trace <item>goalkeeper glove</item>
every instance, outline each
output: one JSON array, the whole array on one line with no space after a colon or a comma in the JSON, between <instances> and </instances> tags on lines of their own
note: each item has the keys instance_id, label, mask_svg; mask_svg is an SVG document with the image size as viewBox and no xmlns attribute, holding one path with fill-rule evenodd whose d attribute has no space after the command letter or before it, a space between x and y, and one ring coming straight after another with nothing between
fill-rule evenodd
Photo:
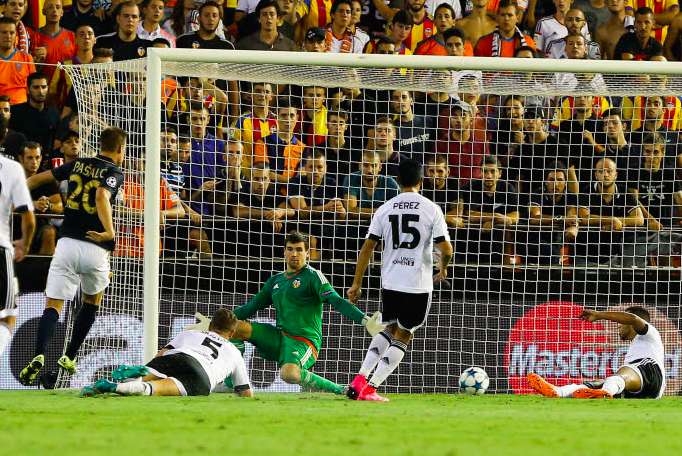
<instances>
[{"instance_id":1,"label":"goalkeeper glove","mask_svg":"<svg viewBox=\"0 0 682 456\"><path fill-rule=\"evenodd\" d=\"M370 316L366 315L363 317L362 324L370 335L374 336L385 329L386 325L382 324L381 320L382 316L379 310Z\"/></svg>"},{"instance_id":2,"label":"goalkeeper glove","mask_svg":"<svg viewBox=\"0 0 682 456\"><path fill-rule=\"evenodd\" d=\"M186 326L183 330L209 331L208 330L211 320L210 318L205 316L199 312L195 312L195 317L198 321L197 323Z\"/></svg>"}]
</instances>

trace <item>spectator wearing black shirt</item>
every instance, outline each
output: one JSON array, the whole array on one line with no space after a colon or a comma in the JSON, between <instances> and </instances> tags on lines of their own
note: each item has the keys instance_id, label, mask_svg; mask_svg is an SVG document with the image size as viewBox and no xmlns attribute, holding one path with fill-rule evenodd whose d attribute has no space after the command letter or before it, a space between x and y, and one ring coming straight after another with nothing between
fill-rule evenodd
<instances>
[{"instance_id":1,"label":"spectator wearing black shirt","mask_svg":"<svg viewBox=\"0 0 682 456\"><path fill-rule=\"evenodd\" d=\"M278 4L275 0L261 0L258 4L255 11L260 27L259 31L240 39L237 43L236 48L240 50L262 50L285 51L292 51L296 50L295 43L278 30L278 23L281 17L281 11Z\"/></svg>"},{"instance_id":2,"label":"spectator wearing black shirt","mask_svg":"<svg viewBox=\"0 0 682 456\"><path fill-rule=\"evenodd\" d=\"M645 103L644 116L641 127L631 132L630 137L630 141L633 147L637 150L636 154L640 153L639 149L641 149L643 136L648 132L657 132L662 136L665 142L665 155L666 167L673 168L677 156L678 163L682 163L682 153L678 153L678 148L679 140L677 131L670 130L666 125L666 121L665 117L666 107L665 101L662 96L654 95L646 98Z\"/></svg>"},{"instance_id":3,"label":"spectator wearing black shirt","mask_svg":"<svg viewBox=\"0 0 682 456\"><path fill-rule=\"evenodd\" d=\"M585 96L580 95L573 97L573 107L571 111L571 118L560 122L557 127L557 138L559 143L569 146L569 161L567 165L574 166L580 174L581 157L586 156L593 156L592 148L596 145L595 134L601 130L602 125L593 105L594 100L592 96L587 95Z\"/></svg>"},{"instance_id":4,"label":"spectator wearing black shirt","mask_svg":"<svg viewBox=\"0 0 682 456\"><path fill-rule=\"evenodd\" d=\"M463 228L465 225L462 216L462 207L459 195L458 183L457 179L449 178L449 169L447 158L442 155L432 155L427 158L425 165L422 195L428 198L441 207L445 217L446 224L452 228Z\"/></svg>"},{"instance_id":5,"label":"spectator wearing black shirt","mask_svg":"<svg viewBox=\"0 0 682 456\"><path fill-rule=\"evenodd\" d=\"M578 234L578 220L577 215L578 199L577 195L568 191L568 174L564 162L556 161L547 165L545 181L540 191L532 194L529 206L529 224L543 227L539 231L529 230L526 242L520 242L526 249L526 255L529 263L552 264L558 262L564 265L566 251L561 249L566 245L573 242Z\"/></svg>"},{"instance_id":6,"label":"spectator wearing black shirt","mask_svg":"<svg viewBox=\"0 0 682 456\"><path fill-rule=\"evenodd\" d=\"M112 32L113 28L108 18L98 16L93 5L93 0L76 0L69 10L65 11L63 16L60 21L60 25L67 29L75 32L80 25L89 25L94 31L96 36Z\"/></svg>"},{"instance_id":7,"label":"spectator wearing black shirt","mask_svg":"<svg viewBox=\"0 0 682 456\"><path fill-rule=\"evenodd\" d=\"M216 34L220 21L220 11L221 7L216 2L209 0L201 5L199 9L199 29L195 32L184 34L177 38L176 47L180 48L225 49L233 50L234 46L229 41L222 39Z\"/></svg>"},{"instance_id":8,"label":"spectator wearing black shirt","mask_svg":"<svg viewBox=\"0 0 682 456\"><path fill-rule=\"evenodd\" d=\"M140 12L139 8L135 2L127 2L119 4L114 14L117 25L117 32L99 36L95 44L95 48L108 48L114 51L113 60L117 61L144 58L147 54L147 48L152 47L152 41L142 39L137 36L137 28L140 21Z\"/></svg>"},{"instance_id":9,"label":"spectator wearing black shirt","mask_svg":"<svg viewBox=\"0 0 682 456\"><path fill-rule=\"evenodd\" d=\"M520 148L524 141L524 113L525 109L522 98L513 96L509 96L504 99L501 109L500 118L497 128L493 130L493 138L490 144L490 148L491 154L496 156L507 170L506 180L511 183L517 181L518 170L510 168L510 163L518 157Z\"/></svg>"},{"instance_id":10,"label":"spectator wearing black shirt","mask_svg":"<svg viewBox=\"0 0 682 456\"><path fill-rule=\"evenodd\" d=\"M623 258L623 265L645 267L651 257L657 265L666 265L670 263L673 243L679 244L682 240L682 235L667 230L672 227L679 226L682 219L682 194L679 183L675 183L675 171L664 166L665 140L659 133L653 132L644 134L642 141L642 156L633 160L628 170L628 192L633 195L639 200L641 209L648 228L647 232L637 232L633 248L624 247Z\"/></svg>"},{"instance_id":11,"label":"spectator wearing black shirt","mask_svg":"<svg viewBox=\"0 0 682 456\"><path fill-rule=\"evenodd\" d=\"M288 183L288 205L297 210L300 217L304 219L313 218L321 218L328 214L334 215L340 219L344 219L346 213L336 180L327 174L327 164L325 155L321 150L317 150L305 158L303 168L304 172Z\"/></svg>"},{"instance_id":12,"label":"spectator wearing black shirt","mask_svg":"<svg viewBox=\"0 0 682 456\"><path fill-rule=\"evenodd\" d=\"M634 32L623 34L616 45L614 53L614 59L619 60L629 60L648 61L652 56L663 55L663 46L653 37L652 32L655 22L654 13L649 7L640 7L635 12Z\"/></svg>"},{"instance_id":13,"label":"spectator wearing black shirt","mask_svg":"<svg viewBox=\"0 0 682 456\"><path fill-rule=\"evenodd\" d=\"M602 158L596 163L594 171L594 182L588 191L580 195L578 215L582 226L597 227L599 229L581 230L578 235L576 250L579 257L592 261L602 263L611 261L612 257L621 253L621 247L624 240L623 229L627 227L638 227L644 225L644 218L636 198L617 186L618 172L616 162L610 158ZM633 239L632 233L628 233L627 240Z\"/></svg>"},{"instance_id":14,"label":"spectator wearing black shirt","mask_svg":"<svg viewBox=\"0 0 682 456\"><path fill-rule=\"evenodd\" d=\"M420 162L424 163L426 156L433 153L433 143L435 139L435 131L432 130L430 120L423 116L416 115L414 112L414 104L410 92L401 90L394 90L391 94L391 109L394 114L393 118L397 145L398 150L407 156Z\"/></svg>"},{"instance_id":15,"label":"spectator wearing black shirt","mask_svg":"<svg viewBox=\"0 0 682 456\"><path fill-rule=\"evenodd\" d=\"M524 109L524 142L521 146L517 157L511 157L509 167L513 169L518 169L516 184L519 193L528 194L541 188L544 184L546 175L545 170L549 169L549 165L559 160L566 164L568 160L568 147L558 144L556 136L550 135L547 126L547 111L537 106L529 106ZM577 179L574 166L566 170L570 192L578 193Z\"/></svg>"},{"instance_id":16,"label":"spectator wearing black shirt","mask_svg":"<svg viewBox=\"0 0 682 456\"><path fill-rule=\"evenodd\" d=\"M513 263L513 231L519 220L519 214L518 196L513 187L501 179L502 173L501 165L494 156L486 156L483 160L480 180L472 180L468 186L464 188L460 192L464 207L464 212L468 219L467 242L464 251L470 260L476 263L502 261L508 264Z\"/></svg>"},{"instance_id":17,"label":"spectator wearing black shirt","mask_svg":"<svg viewBox=\"0 0 682 456\"><path fill-rule=\"evenodd\" d=\"M658 231L664 228L671 228L676 220L679 224L682 209L682 196L679 182L676 187L674 170L664 167L665 143L663 136L655 132L643 134L641 156L633 159L627 172L628 192L634 195L639 200L645 220L650 231Z\"/></svg>"},{"instance_id":18,"label":"spectator wearing black shirt","mask_svg":"<svg viewBox=\"0 0 682 456\"><path fill-rule=\"evenodd\" d=\"M343 183L348 176L359 169L359 164L361 161L361 151L357 148L351 147L350 141L347 135L348 129L348 114L343 111L328 111L327 118L327 135L323 142L313 149L323 151L326 157L327 175L334 179L339 184Z\"/></svg>"},{"instance_id":19,"label":"spectator wearing black shirt","mask_svg":"<svg viewBox=\"0 0 682 456\"><path fill-rule=\"evenodd\" d=\"M46 104L48 92L48 79L44 74L36 72L29 75L27 79L28 91L28 101L12 107L9 128L15 131L24 134L29 141L34 141L40 144L42 151L52 151L55 136L59 122L59 114L55 108ZM41 169L48 169L47 163L42 163ZM44 157L47 161L50 157Z\"/></svg>"},{"instance_id":20,"label":"spectator wearing black shirt","mask_svg":"<svg viewBox=\"0 0 682 456\"><path fill-rule=\"evenodd\" d=\"M36 214L63 214L63 205L59 188L56 182L51 182L31 190L31 196ZM49 218L38 216L34 240L30 253L50 256L54 254L57 238L57 228L51 223ZM23 144L17 159L23 168L27 179L37 173L42 161L41 145L36 142L30 141ZM14 223L15 227L21 228L21 223ZM15 232L15 238L21 238L20 228L17 237Z\"/></svg>"},{"instance_id":21,"label":"spectator wearing black shirt","mask_svg":"<svg viewBox=\"0 0 682 456\"><path fill-rule=\"evenodd\" d=\"M394 150L394 143L396 136L396 130L393 121L387 117L377 119L374 129L374 136L370 138L370 142L373 147L367 147L373 149L378 153L382 166L382 175L395 178L398 174L398 166L402 158L408 158L399 151Z\"/></svg>"}]
</instances>

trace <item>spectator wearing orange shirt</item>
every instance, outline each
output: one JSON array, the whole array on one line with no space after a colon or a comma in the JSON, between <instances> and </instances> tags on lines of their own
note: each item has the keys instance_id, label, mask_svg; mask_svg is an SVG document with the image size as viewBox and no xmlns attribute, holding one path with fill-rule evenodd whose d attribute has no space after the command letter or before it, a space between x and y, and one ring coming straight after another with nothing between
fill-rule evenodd
<instances>
[{"instance_id":1,"label":"spectator wearing orange shirt","mask_svg":"<svg viewBox=\"0 0 682 456\"><path fill-rule=\"evenodd\" d=\"M434 20L438 33L419 43L417 47L414 51L415 55L431 55L448 56L448 51L445 42L444 32L454 27L455 23L454 9L448 3L443 3L436 8ZM464 56L473 56L473 49L471 43L465 40Z\"/></svg>"},{"instance_id":2,"label":"spectator wearing orange shirt","mask_svg":"<svg viewBox=\"0 0 682 456\"><path fill-rule=\"evenodd\" d=\"M93 48L95 43L95 33L92 27L87 24L80 24L75 31L75 52L67 59L60 61L66 65L85 64L92 63L94 58ZM63 107L66 102L69 91L71 90L72 82L65 71L59 67L53 70L49 86L49 93L56 106Z\"/></svg>"},{"instance_id":3,"label":"spectator wearing orange shirt","mask_svg":"<svg viewBox=\"0 0 682 456\"><path fill-rule=\"evenodd\" d=\"M494 32L482 36L476 44L474 50L475 56L492 57L513 57L516 51L519 47L526 46L536 49L535 43L531 37L525 34L518 28L517 7L514 0L501 0L496 18L497 28Z\"/></svg>"},{"instance_id":4,"label":"spectator wearing orange shirt","mask_svg":"<svg viewBox=\"0 0 682 456\"><path fill-rule=\"evenodd\" d=\"M40 69L49 79L51 79L55 71L57 63L62 63L73 58L76 53L75 34L71 31L60 27L60 21L63 15L62 0L45 0L42 11L46 18L46 25L34 33L31 45L32 54L36 63L42 63L47 64Z\"/></svg>"},{"instance_id":5,"label":"spectator wearing orange shirt","mask_svg":"<svg viewBox=\"0 0 682 456\"><path fill-rule=\"evenodd\" d=\"M413 22L413 26L409 35L404 42L408 49L414 52L417 45L422 41L432 36L436 30L433 21L429 16L425 7L425 0L406 0L405 9L411 17ZM372 0L377 11L385 18L391 21L393 17L400 9L392 8L385 4L383 0Z\"/></svg>"},{"instance_id":6,"label":"spectator wearing orange shirt","mask_svg":"<svg viewBox=\"0 0 682 456\"><path fill-rule=\"evenodd\" d=\"M124 185L123 209L119 209L119 214L124 214L142 220L144 213L144 185L141 180L144 173L144 158L128 155ZM139 257L143 256L144 232L144 226L138 226L128 227L121 224L117 231L116 249L114 255L119 256ZM185 211L178 195L169 188L167 182L162 178L160 182L160 222L162 229L167 220L179 219L185 217Z\"/></svg>"},{"instance_id":7,"label":"spectator wearing orange shirt","mask_svg":"<svg viewBox=\"0 0 682 456\"><path fill-rule=\"evenodd\" d=\"M0 58L6 63L0 64L0 93L9 96L12 105L26 102L27 98L27 79L28 75L36 71L33 59L30 55L17 49L15 46L17 33L17 26L15 21L9 17L2 17L0 20ZM7 63L14 62L14 65Z\"/></svg>"},{"instance_id":8,"label":"spectator wearing orange shirt","mask_svg":"<svg viewBox=\"0 0 682 456\"><path fill-rule=\"evenodd\" d=\"M287 183L298 174L298 169L305 147L301 140L294 133L298 120L298 109L281 101L277 110L277 131L264 138L254 146L254 163L268 162L270 171L270 179L277 183Z\"/></svg>"}]
</instances>

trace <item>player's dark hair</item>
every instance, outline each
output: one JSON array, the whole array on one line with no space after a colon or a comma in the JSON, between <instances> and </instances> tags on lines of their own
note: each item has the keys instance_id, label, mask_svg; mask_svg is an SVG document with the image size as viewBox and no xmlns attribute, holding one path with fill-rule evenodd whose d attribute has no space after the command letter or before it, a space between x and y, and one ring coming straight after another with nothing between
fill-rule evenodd
<instances>
[{"instance_id":1,"label":"player's dark hair","mask_svg":"<svg viewBox=\"0 0 682 456\"><path fill-rule=\"evenodd\" d=\"M191 137L185 136L180 136L178 139L178 144L186 144L190 143L191 145Z\"/></svg>"},{"instance_id":2,"label":"player's dark hair","mask_svg":"<svg viewBox=\"0 0 682 456\"><path fill-rule=\"evenodd\" d=\"M444 41L446 41L450 38L454 36L460 37L464 43L465 37L463 31L459 28L455 27L451 27L443 32Z\"/></svg>"},{"instance_id":3,"label":"player's dark hair","mask_svg":"<svg viewBox=\"0 0 682 456\"><path fill-rule=\"evenodd\" d=\"M1 17L0 18L0 24L10 24L15 25L15 29L17 24L16 23L12 18L5 16Z\"/></svg>"},{"instance_id":4,"label":"player's dark hair","mask_svg":"<svg viewBox=\"0 0 682 456\"><path fill-rule=\"evenodd\" d=\"M627 308L624 311L633 314L637 316L647 322L650 322L651 319L649 311L643 307L639 306L631 306Z\"/></svg>"},{"instance_id":5,"label":"player's dark hair","mask_svg":"<svg viewBox=\"0 0 682 456\"><path fill-rule=\"evenodd\" d=\"M653 10L651 8L644 6L646 7L641 7L636 10L634 14L635 17L639 15L645 15L649 14L653 16L655 15Z\"/></svg>"},{"instance_id":6,"label":"player's dark hair","mask_svg":"<svg viewBox=\"0 0 682 456\"><path fill-rule=\"evenodd\" d=\"M125 144L127 137L127 133L120 128L116 127L109 127L102 131L100 138L100 149L105 152L116 152L121 146Z\"/></svg>"},{"instance_id":7,"label":"player's dark hair","mask_svg":"<svg viewBox=\"0 0 682 456\"><path fill-rule=\"evenodd\" d=\"M79 23L75 28L74 33L77 34L78 30L85 27L89 28L94 32L93 26L88 23Z\"/></svg>"},{"instance_id":8,"label":"player's dark hair","mask_svg":"<svg viewBox=\"0 0 682 456\"><path fill-rule=\"evenodd\" d=\"M251 170L270 170L270 166L268 162L264 161L265 162L261 162L253 163L251 166Z\"/></svg>"},{"instance_id":9,"label":"player's dark hair","mask_svg":"<svg viewBox=\"0 0 682 456\"><path fill-rule=\"evenodd\" d=\"M403 187L413 187L421 183L423 176L423 170L422 166L418 161L411 159L400 160L398 168L398 182Z\"/></svg>"},{"instance_id":10,"label":"player's dark hair","mask_svg":"<svg viewBox=\"0 0 682 456\"><path fill-rule=\"evenodd\" d=\"M0 95L0 102L10 102L10 97L7 95Z\"/></svg>"},{"instance_id":11,"label":"player's dark hair","mask_svg":"<svg viewBox=\"0 0 682 456\"><path fill-rule=\"evenodd\" d=\"M31 88L30 87L33 82L34 81L43 79L47 81L49 81L47 77L44 73L40 72L35 72L30 74L27 78L27 87Z\"/></svg>"},{"instance_id":12,"label":"player's dark hair","mask_svg":"<svg viewBox=\"0 0 682 456\"><path fill-rule=\"evenodd\" d=\"M326 160L326 156L323 149L314 149L313 151L307 154L304 158L305 162L316 159L323 158Z\"/></svg>"},{"instance_id":13,"label":"player's dark hair","mask_svg":"<svg viewBox=\"0 0 682 456\"><path fill-rule=\"evenodd\" d=\"M492 155L488 155L483 158L482 165L483 167L487 165L494 165L498 167L499 168L500 167L500 163L496 157Z\"/></svg>"},{"instance_id":14,"label":"player's dark hair","mask_svg":"<svg viewBox=\"0 0 682 456\"><path fill-rule=\"evenodd\" d=\"M642 145L647 144L661 145L665 145L665 139L663 135L658 132L646 132L642 137L642 142L641 140Z\"/></svg>"},{"instance_id":15,"label":"player's dark hair","mask_svg":"<svg viewBox=\"0 0 682 456\"><path fill-rule=\"evenodd\" d=\"M618 108L610 108L602 112L601 118L603 119L607 119L608 117L615 116L619 117L619 119L623 119L621 110Z\"/></svg>"},{"instance_id":16,"label":"player's dark hair","mask_svg":"<svg viewBox=\"0 0 682 456\"><path fill-rule=\"evenodd\" d=\"M443 154L429 154L427 158L426 159L426 163L430 164L443 165L448 165L448 161L446 156Z\"/></svg>"},{"instance_id":17,"label":"player's dark hair","mask_svg":"<svg viewBox=\"0 0 682 456\"><path fill-rule=\"evenodd\" d=\"M274 0L261 0L256 7L255 12L256 17L259 17L262 10L269 7L274 7L276 11L277 17L281 17L282 13L278 3Z\"/></svg>"},{"instance_id":18,"label":"player's dark hair","mask_svg":"<svg viewBox=\"0 0 682 456\"><path fill-rule=\"evenodd\" d=\"M293 103L286 98L280 98L282 99L278 99L275 111L276 111L277 114L281 109L294 109L298 111L300 108L294 103Z\"/></svg>"},{"instance_id":19,"label":"player's dark hair","mask_svg":"<svg viewBox=\"0 0 682 456\"><path fill-rule=\"evenodd\" d=\"M207 107L200 101L193 101L190 103L190 107L189 111L205 111L210 114L210 113Z\"/></svg>"},{"instance_id":20,"label":"player's dark hair","mask_svg":"<svg viewBox=\"0 0 682 456\"><path fill-rule=\"evenodd\" d=\"M122 9L125 7L136 7L138 10L138 16L140 13L140 6L134 1L126 1L122 3L121 3L114 9L113 14L114 17L118 17L121 13Z\"/></svg>"},{"instance_id":21,"label":"player's dark hair","mask_svg":"<svg viewBox=\"0 0 682 456\"><path fill-rule=\"evenodd\" d=\"M73 138L77 138L80 142L80 137L79 133L72 130L68 130L63 134L60 139L62 143L63 143Z\"/></svg>"},{"instance_id":22,"label":"player's dark hair","mask_svg":"<svg viewBox=\"0 0 682 456\"><path fill-rule=\"evenodd\" d=\"M376 119L375 124L375 126L381 124L389 124L393 127L395 128L395 126L394 122L390 117L384 116Z\"/></svg>"},{"instance_id":23,"label":"player's dark hair","mask_svg":"<svg viewBox=\"0 0 682 456\"><path fill-rule=\"evenodd\" d=\"M163 133L170 134L176 134L177 136L177 129L173 126L168 124L164 124L161 129L162 134Z\"/></svg>"},{"instance_id":24,"label":"player's dark hair","mask_svg":"<svg viewBox=\"0 0 682 456\"><path fill-rule=\"evenodd\" d=\"M213 315L208 329L211 331L227 332L235 330L239 321L235 314L231 310L224 308L218 308Z\"/></svg>"},{"instance_id":25,"label":"player's dark hair","mask_svg":"<svg viewBox=\"0 0 682 456\"><path fill-rule=\"evenodd\" d=\"M348 113L344 110L336 110L332 111L328 111L327 116L327 121L329 122L330 117L334 116L342 119L347 122L348 120Z\"/></svg>"},{"instance_id":26,"label":"player's dark hair","mask_svg":"<svg viewBox=\"0 0 682 456\"><path fill-rule=\"evenodd\" d=\"M349 0L335 0L330 10L330 13L333 14L338 10L338 7L344 4L348 5L351 9L352 12L352 2Z\"/></svg>"},{"instance_id":27,"label":"player's dark hair","mask_svg":"<svg viewBox=\"0 0 682 456\"><path fill-rule=\"evenodd\" d=\"M510 7L510 6L515 8L515 12L519 10L518 4L517 6L516 0L500 0L500 2L498 6L498 13L500 9Z\"/></svg>"},{"instance_id":28,"label":"player's dark hair","mask_svg":"<svg viewBox=\"0 0 682 456\"><path fill-rule=\"evenodd\" d=\"M412 18L406 10L399 10L393 17L390 22L393 24L397 23L409 26L413 26L414 22Z\"/></svg>"},{"instance_id":29,"label":"player's dark hair","mask_svg":"<svg viewBox=\"0 0 682 456\"><path fill-rule=\"evenodd\" d=\"M207 7L214 7L218 9L219 13L222 13L222 9L220 5L216 2L212 0L208 0L200 6L198 10L200 16L202 14L203 10Z\"/></svg>"},{"instance_id":30,"label":"player's dark hair","mask_svg":"<svg viewBox=\"0 0 682 456\"><path fill-rule=\"evenodd\" d=\"M294 244L303 243L306 250L309 250L309 239L307 235L303 233L298 231L292 230L286 235L285 242L285 246L288 244Z\"/></svg>"},{"instance_id":31,"label":"player's dark hair","mask_svg":"<svg viewBox=\"0 0 682 456\"><path fill-rule=\"evenodd\" d=\"M156 37L152 42L152 44L162 44L168 46L169 48L171 47L171 43L165 38L161 37Z\"/></svg>"},{"instance_id":32,"label":"player's dark hair","mask_svg":"<svg viewBox=\"0 0 682 456\"><path fill-rule=\"evenodd\" d=\"M41 153L42 156L42 147L38 142L32 141L25 141L21 146L18 152L19 157L24 155L26 150L28 149L33 150L38 149Z\"/></svg>"},{"instance_id":33,"label":"player's dark hair","mask_svg":"<svg viewBox=\"0 0 682 456\"><path fill-rule=\"evenodd\" d=\"M449 4L445 2L441 3L435 8L434 13L434 18L436 14L436 12L440 9L445 8L449 10L454 21L455 18L456 20L456 14L453 7Z\"/></svg>"},{"instance_id":34,"label":"player's dark hair","mask_svg":"<svg viewBox=\"0 0 682 456\"><path fill-rule=\"evenodd\" d=\"M114 53L113 49L109 48L94 48L93 51L93 58L113 58L114 54Z\"/></svg>"}]
</instances>

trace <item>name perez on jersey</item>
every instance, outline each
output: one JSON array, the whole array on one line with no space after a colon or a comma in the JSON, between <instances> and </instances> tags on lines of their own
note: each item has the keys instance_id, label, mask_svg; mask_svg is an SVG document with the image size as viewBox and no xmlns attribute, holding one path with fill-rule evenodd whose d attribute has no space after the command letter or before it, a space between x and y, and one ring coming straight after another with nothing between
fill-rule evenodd
<instances>
[{"instance_id":1,"label":"name perez on jersey","mask_svg":"<svg viewBox=\"0 0 682 456\"><path fill-rule=\"evenodd\" d=\"M414 210L419 209L420 202L414 201L399 201L393 203L393 209L410 209Z\"/></svg>"}]
</instances>

